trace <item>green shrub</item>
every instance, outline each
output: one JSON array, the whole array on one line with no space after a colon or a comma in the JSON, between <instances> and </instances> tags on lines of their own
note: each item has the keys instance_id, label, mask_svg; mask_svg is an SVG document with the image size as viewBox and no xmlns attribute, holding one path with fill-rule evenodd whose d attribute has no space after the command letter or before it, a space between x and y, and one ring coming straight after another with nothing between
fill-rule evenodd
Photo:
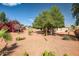
<instances>
[{"instance_id":1,"label":"green shrub","mask_svg":"<svg viewBox=\"0 0 79 59\"><path fill-rule=\"evenodd\" d=\"M6 32L7 30L2 29L1 31L0 29L0 37L4 37L3 36Z\"/></svg>"},{"instance_id":2,"label":"green shrub","mask_svg":"<svg viewBox=\"0 0 79 59\"><path fill-rule=\"evenodd\" d=\"M29 56L29 55L26 51L23 56Z\"/></svg>"},{"instance_id":3,"label":"green shrub","mask_svg":"<svg viewBox=\"0 0 79 59\"><path fill-rule=\"evenodd\" d=\"M63 37L63 40L70 40L71 39L70 36L66 35Z\"/></svg>"},{"instance_id":4,"label":"green shrub","mask_svg":"<svg viewBox=\"0 0 79 59\"><path fill-rule=\"evenodd\" d=\"M55 56L55 53L50 52L46 51L41 55L44 56Z\"/></svg>"},{"instance_id":5,"label":"green shrub","mask_svg":"<svg viewBox=\"0 0 79 59\"><path fill-rule=\"evenodd\" d=\"M64 54L63 56L68 56L68 54Z\"/></svg>"},{"instance_id":6,"label":"green shrub","mask_svg":"<svg viewBox=\"0 0 79 59\"><path fill-rule=\"evenodd\" d=\"M48 55L51 56L55 56L55 53L49 52Z\"/></svg>"},{"instance_id":7,"label":"green shrub","mask_svg":"<svg viewBox=\"0 0 79 59\"><path fill-rule=\"evenodd\" d=\"M32 35L32 31L33 32L31 28L28 30L28 34L31 35Z\"/></svg>"},{"instance_id":8,"label":"green shrub","mask_svg":"<svg viewBox=\"0 0 79 59\"><path fill-rule=\"evenodd\" d=\"M16 37L16 40L19 41L20 39L20 37Z\"/></svg>"},{"instance_id":9,"label":"green shrub","mask_svg":"<svg viewBox=\"0 0 79 59\"><path fill-rule=\"evenodd\" d=\"M26 38L16 37L17 42L18 41L23 40Z\"/></svg>"},{"instance_id":10,"label":"green shrub","mask_svg":"<svg viewBox=\"0 0 79 59\"><path fill-rule=\"evenodd\" d=\"M11 41L12 40L12 36L8 33L5 33L3 36L3 37L5 40L6 41Z\"/></svg>"},{"instance_id":11,"label":"green shrub","mask_svg":"<svg viewBox=\"0 0 79 59\"><path fill-rule=\"evenodd\" d=\"M5 41L8 41L12 40L12 35L11 37L10 33L7 33L7 30L3 29L1 30L0 31L0 37L3 37Z\"/></svg>"},{"instance_id":12,"label":"green shrub","mask_svg":"<svg viewBox=\"0 0 79 59\"><path fill-rule=\"evenodd\" d=\"M42 54L44 56L48 56L48 52L46 51Z\"/></svg>"}]
</instances>

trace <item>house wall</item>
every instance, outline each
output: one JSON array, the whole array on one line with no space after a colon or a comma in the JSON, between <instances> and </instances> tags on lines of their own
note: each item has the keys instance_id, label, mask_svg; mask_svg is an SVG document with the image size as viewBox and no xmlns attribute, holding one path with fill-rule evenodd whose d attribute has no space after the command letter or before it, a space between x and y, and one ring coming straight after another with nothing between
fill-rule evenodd
<instances>
[{"instance_id":1,"label":"house wall","mask_svg":"<svg viewBox=\"0 0 79 59\"><path fill-rule=\"evenodd\" d=\"M69 29L67 28L59 28L54 30L56 31L54 32L64 32Z\"/></svg>"}]
</instances>

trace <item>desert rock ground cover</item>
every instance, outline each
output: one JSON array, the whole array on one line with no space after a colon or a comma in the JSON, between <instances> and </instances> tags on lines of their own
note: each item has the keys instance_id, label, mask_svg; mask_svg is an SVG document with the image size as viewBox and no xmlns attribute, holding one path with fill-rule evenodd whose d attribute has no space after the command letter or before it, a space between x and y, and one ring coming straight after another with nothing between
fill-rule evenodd
<instances>
[{"instance_id":1,"label":"desert rock ground cover","mask_svg":"<svg viewBox=\"0 0 79 59\"><path fill-rule=\"evenodd\" d=\"M31 56L41 56L44 51L51 51L51 52L56 54L54 55L61 56L64 54L67 54L73 56L73 55L76 56L74 55L79 56L79 41L67 40L62 40L62 36L55 35L51 36L53 35L44 36L44 35L37 32L40 30L34 29L33 28L33 32L32 35L28 35L28 30L27 29L22 33L11 33L11 34L13 38L12 42L9 42L9 45L8 45L10 48L13 43L17 43L17 47L11 50L12 52L7 55L14 56L21 56L26 52ZM25 38L24 40L16 41L17 36L18 37Z\"/></svg>"}]
</instances>

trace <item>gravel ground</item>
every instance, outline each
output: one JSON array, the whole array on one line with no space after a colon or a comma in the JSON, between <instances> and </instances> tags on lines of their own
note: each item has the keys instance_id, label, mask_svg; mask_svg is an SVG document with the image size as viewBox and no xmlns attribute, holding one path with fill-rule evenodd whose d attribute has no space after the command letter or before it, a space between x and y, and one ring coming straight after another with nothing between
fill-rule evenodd
<instances>
[{"instance_id":1,"label":"gravel ground","mask_svg":"<svg viewBox=\"0 0 79 59\"><path fill-rule=\"evenodd\" d=\"M79 41L67 40L62 40L62 37L57 35L53 36L52 35L44 36L41 34L36 33L37 30L34 29L32 35L28 35L28 30L26 30L22 33L11 33L11 34L13 38L12 42L9 43L9 47L12 45L10 44L17 43L18 47L14 48L16 49L10 50L13 52L8 55L13 56L22 56L25 52L29 53L30 56L41 56L41 55L45 50L48 51L54 52L57 56L62 56L63 54L67 54L71 56L79 56ZM16 37L21 37L26 38L24 40L16 41Z\"/></svg>"}]
</instances>

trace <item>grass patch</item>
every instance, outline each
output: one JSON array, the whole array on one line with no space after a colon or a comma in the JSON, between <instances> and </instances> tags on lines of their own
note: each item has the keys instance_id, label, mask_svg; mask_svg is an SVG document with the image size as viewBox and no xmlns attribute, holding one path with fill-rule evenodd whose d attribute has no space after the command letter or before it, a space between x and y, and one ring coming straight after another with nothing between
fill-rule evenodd
<instances>
[{"instance_id":1,"label":"grass patch","mask_svg":"<svg viewBox=\"0 0 79 59\"><path fill-rule=\"evenodd\" d=\"M22 37L16 37L17 42L18 41L26 39L24 38L26 37L20 38Z\"/></svg>"},{"instance_id":2,"label":"grass patch","mask_svg":"<svg viewBox=\"0 0 79 59\"><path fill-rule=\"evenodd\" d=\"M50 51L51 52L45 51L42 53L42 56L55 56L55 53L53 53Z\"/></svg>"},{"instance_id":3,"label":"grass patch","mask_svg":"<svg viewBox=\"0 0 79 59\"><path fill-rule=\"evenodd\" d=\"M12 35L11 37L10 33L5 33L3 36L3 38L6 38L3 40L7 41L11 41L12 39Z\"/></svg>"},{"instance_id":4,"label":"grass patch","mask_svg":"<svg viewBox=\"0 0 79 59\"><path fill-rule=\"evenodd\" d=\"M28 31L28 35L32 35L33 30L31 29L33 28L29 28Z\"/></svg>"},{"instance_id":5,"label":"grass patch","mask_svg":"<svg viewBox=\"0 0 79 59\"><path fill-rule=\"evenodd\" d=\"M28 56L30 55L26 52L24 52L23 56Z\"/></svg>"},{"instance_id":6,"label":"grass patch","mask_svg":"<svg viewBox=\"0 0 79 59\"><path fill-rule=\"evenodd\" d=\"M68 54L64 54L63 56L68 56Z\"/></svg>"}]
</instances>

